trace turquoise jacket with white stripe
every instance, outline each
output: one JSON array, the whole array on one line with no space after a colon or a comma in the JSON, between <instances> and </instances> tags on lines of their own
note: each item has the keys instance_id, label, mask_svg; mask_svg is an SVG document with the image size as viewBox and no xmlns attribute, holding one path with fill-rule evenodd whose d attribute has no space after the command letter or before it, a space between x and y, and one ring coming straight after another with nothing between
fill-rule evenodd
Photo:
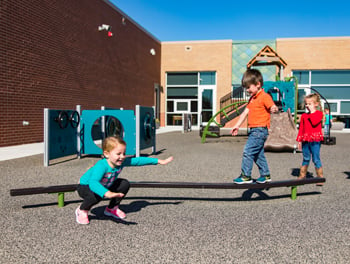
<instances>
[{"instance_id":1,"label":"turquoise jacket with white stripe","mask_svg":"<svg viewBox=\"0 0 350 264\"><path fill-rule=\"evenodd\" d=\"M105 194L110 189L108 189L114 182L118 177L124 167L133 166L156 165L158 164L158 158L142 157L135 157L131 158L126 158L121 166L114 168L110 167L108 163L106 158L100 160L84 174L80 179L80 185L88 185L91 190L98 195L103 198Z\"/></svg>"}]
</instances>

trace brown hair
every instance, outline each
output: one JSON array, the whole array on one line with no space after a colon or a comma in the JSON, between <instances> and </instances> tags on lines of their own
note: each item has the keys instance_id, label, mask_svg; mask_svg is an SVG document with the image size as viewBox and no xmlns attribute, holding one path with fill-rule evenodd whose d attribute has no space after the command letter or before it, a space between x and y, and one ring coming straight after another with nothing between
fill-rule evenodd
<instances>
[{"instance_id":1,"label":"brown hair","mask_svg":"<svg viewBox=\"0 0 350 264\"><path fill-rule=\"evenodd\" d=\"M245 73L243 75L241 85L242 83L242 87L247 88L251 85L257 85L259 81L262 88L263 84L263 79L262 75L260 71L256 69L247 69Z\"/></svg>"},{"instance_id":2,"label":"brown hair","mask_svg":"<svg viewBox=\"0 0 350 264\"><path fill-rule=\"evenodd\" d=\"M122 138L114 136L112 136L105 138L102 145L102 149L104 153L106 151L108 152L110 151L118 145L122 145L126 146L126 143Z\"/></svg>"}]
</instances>

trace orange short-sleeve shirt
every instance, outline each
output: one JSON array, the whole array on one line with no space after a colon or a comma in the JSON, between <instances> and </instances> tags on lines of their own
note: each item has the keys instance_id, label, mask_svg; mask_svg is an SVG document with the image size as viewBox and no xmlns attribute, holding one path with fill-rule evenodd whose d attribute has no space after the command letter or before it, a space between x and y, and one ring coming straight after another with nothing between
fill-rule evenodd
<instances>
[{"instance_id":1,"label":"orange short-sleeve shirt","mask_svg":"<svg viewBox=\"0 0 350 264\"><path fill-rule=\"evenodd\" d=\"M275 105L273 101L271 95L267 94L262 88L255 96L251 97L248 103L247 108L249 109L248 118L248 125L250 128L259 127L266 127L270 128L270 108L274 105Z\"/></svg>"}]
</instances>

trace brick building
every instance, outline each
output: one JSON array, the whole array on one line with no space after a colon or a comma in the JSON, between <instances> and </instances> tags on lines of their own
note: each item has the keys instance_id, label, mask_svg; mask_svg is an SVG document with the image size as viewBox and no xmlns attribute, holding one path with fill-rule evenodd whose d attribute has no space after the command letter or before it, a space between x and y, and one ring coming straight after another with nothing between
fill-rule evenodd
<instances>
[{"instance_id":1,"label":"brick building","mask_svg":"<svg viewBox=\"0 0 350 264\"><path fill-rule=\"evenodd\" d=\"M247 64L264 46L269 45L286 61L287 65L283 72L284 76L297 76L300 80L300 88L307 94L310 88L315 87L323 92L331 104L332 114L349 123L350 109L350 37L301 38L246 41L227 40L172 42L161 42L107 0L58 1L38 0L31 1L17 0L2 0L0 8L0 105L1 109L0 122L0 147L43 141L43 109L75 109L76 105L81 105L82 109L98 109L102 106L114 108L134 109L135 105L156 106L157 114L161 121L161 126L176 126L175 117L185 112L192 112L194 119L193 126L199 126L203 118L207 118L220 109L219 101L221 97L230 92L238 84ZM270 66L262 69L265 80L275 80L276 69ZM98 30L103 24L111 26L113 36L109 36L107 30Z\"/></svg>"},{"instance_id":2,"label":"brick building","mask_svg":"<svg viewBox=\"0 0 350 264\"><path fill-rule=\"evenodd\" d=\"M0 108L0 147L43 141L43 109L75 109L77 105L81 105L82 109L99 109L103 106L114 108L134 109L136 104L147 106L154 106L154 85L160 82L160 68L161 44L158 40L116 7L107 1L99 0L86 0L78 1L62 0L58 1L44 0L27 1L23 0L2 0L0 8ZM107 31L98 29L103 24L110 25L113 36L109 37Z\"/></svg>"}]
</instances>

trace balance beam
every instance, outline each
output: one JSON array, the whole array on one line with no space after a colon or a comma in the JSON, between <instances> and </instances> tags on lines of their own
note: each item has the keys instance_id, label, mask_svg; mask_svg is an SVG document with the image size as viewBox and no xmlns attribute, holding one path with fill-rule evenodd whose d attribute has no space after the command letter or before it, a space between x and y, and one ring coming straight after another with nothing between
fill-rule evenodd
<instances>
[{"instance_id":1,"label":"balance beam","mask_svg":"<svg viewBox=\"0 0 350 264\"><path fill-rule=\"evenodd\" d=\"M316 177L314 178L307 178L299 180L297 179L293 180L275 181L260 184L258 183L246 183L244 184L228 183L188 182L154 182L148 181L134 182L130 182L131 188L180 188L203 189L260 189L258 190L280 187L291 187L291 199L295 200L297 196L297 186L308 184L324 183L327 180L324 178ZM72 184L70 185L61 185L42 187L37 187L17 189L10 189L10 196L16 196L29 195L49 193L58 193L58 206L63 208L64 204L64 194L67 192L72 192L76 191L78 184Z\"/></svg>"}]
</instances>

